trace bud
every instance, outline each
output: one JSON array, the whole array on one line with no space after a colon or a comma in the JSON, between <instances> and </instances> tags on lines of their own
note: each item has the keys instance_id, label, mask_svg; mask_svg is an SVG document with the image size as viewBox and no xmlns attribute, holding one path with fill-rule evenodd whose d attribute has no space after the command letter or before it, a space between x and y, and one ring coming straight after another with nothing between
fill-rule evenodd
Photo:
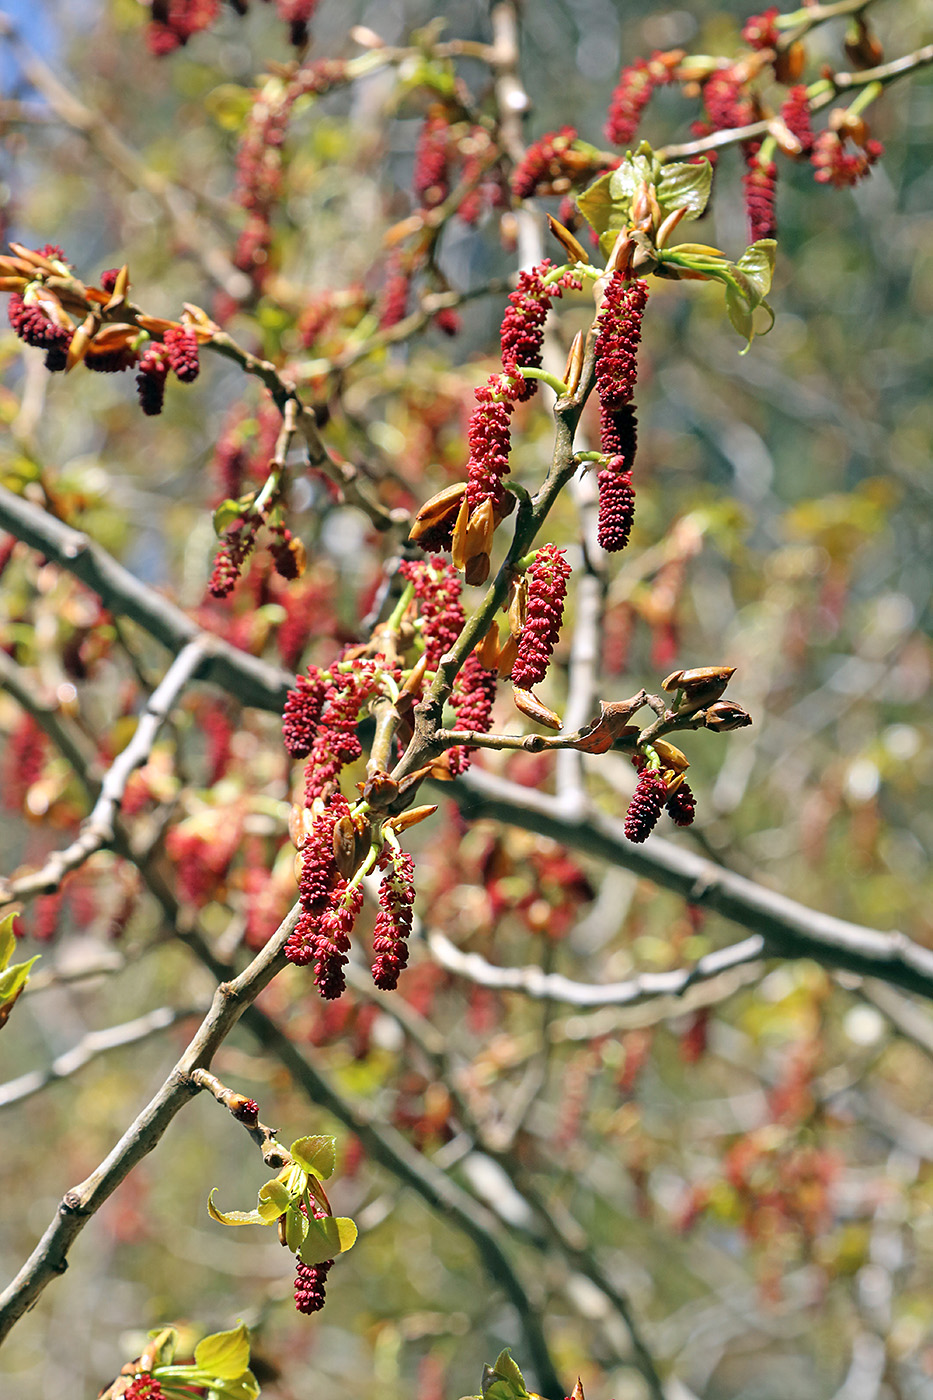
<instances>
[{"instance_id":1,"label":"bud","mask_svg":"<svg viewBox=\"0 0 933 1400\"><path fill-rule=\"evenodd\" d=\"M652 741L652 745L667 768L673 770L673 774L682 774L690 765L685 755L675 746L664 739L659 738Z\"/></svg>"},{"instance_id":2,"label":"bud","mask_svg":"<svg viewBox=\"0 0 933 1400\"><path fill-rule=\"evenodd\" d=\"M572 261L589 264L591 260L589 254L583 246L567 228L549 214L547 214L548 224L551 232L561 245Z\"/></svg>"},{"instance_id":3,"label":"bud","mask_svg":"<svg viewBox=\"0 0 933 1400\"><path fill-rule=\"evenodd\" d=\"M472 586L478 586L486 582L489 576L491 564L490 555L484 551L471 556L466 563L464 574L466 583Z\"/></svg>"},{"instance_id":4,"label":"bud","mask_svg":"<svg viewBox=\"0 0 933 1400\"><path fill-rule=\"evenodd\" d=\"M852 28L847 32L844 43L845 52L849 60L856 69L864 69L873 67L881 63L884 57L883 48L876 35L872 33L862 15L858 15Z\"/></svg>"},{"instance_id":5,"label":"bud","mask_svg":"<svg viewBox=\"0 0 933 1400\"><path fill-rule=\"evenodd\" d=\"M704 718L705 727L715 731L724 732L750 726L753 722L751 717L743 707L731 701L720 701L707 708Z\"/></svg>"},{"instance_id":6,"label":"bud","mask_svg":"<svg viewBox=\"0 0 933 1400\"><path fill-rule=\"evenodd\" d=\"M497 625L493 624L485 634L476 650L478 658L484 668L488 670L497 670L500 652L499 641L499 634Z\"/></svg>"},{"instance_id":7,"label":"bud","mask_svg":"<svg viewBox=\"0 0 933 1400\"><path fill-rule=\"evenodd\" d=\"M387 773L383 771L377 771L369 776L361 789L364 800L374 807L388 807L398 795L398 783Z\"/></svg>"},{"instance_id":8,"label":"bud","mask_svg":"<svg viewBox=\"0 0 933 1400\"><path fill-rule=\"evenodd\" d=\"M415 543L426 533L442 523L458 511L466 489L466 483L453 483L425 502L417 513L410 532L410 540Z\"/></svg>"},{"instance_id":9,"label":"bud","mask_svg":"<svg viewBox=\"0 0 933 1400\"><path fill-rule=\"evenodd\" d=\"M346 879L350 879L356 870L357 830L351 815L343 815L335 824L333 832L333 851L338 872Z\"/></svg>"},{"instance_id":10,"label":"bud","mask_svg":"<svg viewBox=\"0 0 933 1400\"><path fill-rule=\"evenodd\" d=\"M421 822L437 811L437 804L416 807L389 819L384 825L387 829L400 833Z\"/></svg>"},{"instance_id":11,"label":"bud","mask_svg":"<svg viewBox=\"0 0 933 1400\"><path fill-rule=\"evenodd\" d=\"M775 59L774 64L775 76L780 83L787 85L793 85L798 81L804 69L806 61L806 51L802 43L795 41L785 50L779 53Z\"/></svg>"},{"instance_id":12,"label":"bud","mask_svg":"<svg viewBox=\"0 0 933 1400\"><path fill-rule=\"evenodd\" d=\"M498 676L503 679L511 675L518 652L518 638L514 635L510 634L506 639L500 650L497 668Z\"/></svg>"},{"instance_id":13,"label":"bud","mask_svg":"<svg viewBox=\"0 0 933 1400\"><path fill-rule=\"evenodd\" d=\"M672 673L662 682L662 688L669 692L681 689L690 694L700 690L708 685L720 683L725 687L737 668L726 666L718 666L679 670Z\"/></svg>"},{"instance_id":14,"label":"bud","mask_svg":"<svg viewBox=\"0 0 933 1400\"><path fill-rule=\"evenodd\" d=\"M560 730L562 726L562 720L556 714L547 707L530 691L516 686L513 690L513 698L517 709L523 714L537 723L554 730Z\"/></svg>"},{"instance_id":15,"label":"bud","mask_svg":"<svg viewBox=\"0 0 933 1400\"><path fill-rule=\"evenodd\" d=\"M585 343L582 331L578 331L574 337L568 355L563 378L567 389L567 393L570 397L575 393L579 386L583 368Z\"/></svg>"},{"instance_id":16,"label":"bud","mask_svg":"<svg viewBox=\"0 0 933 1400\"><path fill-rule=\"evenodd\" d=\"M465 568L467 561L467 534L469 522L469 508L467 495L464 494L459 506L455 523L453 527L451 552L454 567L462 572Z\"/></svg>"}]
</instances>

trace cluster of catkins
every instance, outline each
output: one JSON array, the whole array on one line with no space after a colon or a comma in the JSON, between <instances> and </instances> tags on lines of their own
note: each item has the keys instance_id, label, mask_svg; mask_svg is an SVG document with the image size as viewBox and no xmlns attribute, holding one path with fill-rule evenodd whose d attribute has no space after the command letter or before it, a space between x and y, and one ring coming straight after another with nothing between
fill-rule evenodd
<instances>
[{"instance_id":1,"label":"cluster of catkins","mask_svg":"<svg viewBox=\"0 0 933 1400\"><path fill-rule=\"evenodd\" d=\"M648 766L643 755L635 755L632 761L639 773L635 791L627 809L624 825L624 834L631 841L639 844L646 841L665 810L677 826L686 827L693 823L695 815L695 797L682 775L675 775L672 771Z\"/></svg>"},{"instance_id":2,"label":"cluster of catkins","mask_svg":"<svg viewBox=\"0 0 933 1400\"><path fill-rule=\"evenodd\" d=\"M167 54L186 44L192 36L211 27L220 15L221 7L220 0L150 0L151 18L146 30L146 41L150 52L159 56ZM309 40L308 26L319 0L275 0L278 16L288 24L290 42L302 48ZM249 0L230 0L230 7L238 15L246 15Z\"/></svg>"},{"instance_id":3,"label":"cluster of catkins","mask_svg":"<svg viewBox=\"0 0 933 1400\"><path fill-rule=\"evenodd\" d=\"M299 880L300 918L284 949L288 959L299 966L314 965L314 980L323 998L334 999L343 993L351 934L364 899L358 873L378 837L366 816L355 816L338 783L343 769L361 756L362 749L356 730L364 705L381 692L387 676L397 686L402 674L382 657L356 656L325 671L311 665L289 693L283 716L283 740L290 757L307 759L305 774L305 830L299 839L301 866ZM393 990L406 963L414 896L412 859L399 849L393 835L387 833L375 863L380 872L379 913L374 931L373 977L378 988Z\"/></svg>"},{"instance_id":4,"label":"cluster of catkins","mask_svg":"<svg viewBox=\"0 0 933 1400\"><path fill-rule=\"evenodd\" d=\"M799 81L807 57L800 41L780 47L779 9L773 7L747 21L741 34L748 48L731 63L719 64L690 59L682 51L656 52L623 68L611 100L605 131L606 139L616 146L629 147L633 145L644 109L655 90L673 81L681 81L688 93L699 92L704 113L690 127L697 138L746 126L769 116L777 117L776 138L766 145L759 139L743 141L739 146L747 169L743 180L751 241L775 236L775 196L778 168L768 153L775 148L789 158L810 160L817 181L847 188L862 179L884 151L880 143L872 138L864 121L840 108L832 113L829 127L818 135L812 132L807 88ZM847 55L857 68L869 68L881 61L881 48L862 20L858 22L858 39L846 42ZM766 68L788 91L777 113L767 113L753 84ZM711 150L704 155L715 165L717 153Z\"/></svg>"},{"instance_id":5,"label":"cluster of catkins","mask_svg":"<svg viewBox=\"0 0 933 1400\"><path fill-rule=\"evenodd\" d=\"M48 244L38 250L27 250L12 244L13 255L0 259L5 289L11 291L8 306L9 323L17 336L26 344L44 350L46 368L56 373L79 361L92 371L111 374L135 367L138 396L143 412L150 417L162 412L166 380L170 372L182 383L191 383L199 374L199 341L191 325L141 319L158 328L158 338L137 321L96 321L90 330L73 319L78 307L86 314L89 305L107 308L108 300L114 297L122 270L113 268L101 274L99 288L88 288L78 281L60 246Z\"/></svg>"}]
</instances>

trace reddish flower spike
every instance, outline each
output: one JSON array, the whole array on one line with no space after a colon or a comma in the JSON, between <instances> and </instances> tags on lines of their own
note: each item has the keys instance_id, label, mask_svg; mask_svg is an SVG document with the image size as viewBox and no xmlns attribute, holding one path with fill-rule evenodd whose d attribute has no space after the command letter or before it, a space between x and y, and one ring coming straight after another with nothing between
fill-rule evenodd
<instances>
[{"instance_id":1,"label":"reddish flower spike","mask_svg":"<svg viewBox=\"0 0 933 1400\"><path fill-rule=\"evenodd\" d=\"M518 651L511 676L514 686L528 690L544 679L552 652L559 636L570 569L563 552L549 543L539 549L528 571L528 594L525 624L518 643Z\"/></svg>"}]
</instances>

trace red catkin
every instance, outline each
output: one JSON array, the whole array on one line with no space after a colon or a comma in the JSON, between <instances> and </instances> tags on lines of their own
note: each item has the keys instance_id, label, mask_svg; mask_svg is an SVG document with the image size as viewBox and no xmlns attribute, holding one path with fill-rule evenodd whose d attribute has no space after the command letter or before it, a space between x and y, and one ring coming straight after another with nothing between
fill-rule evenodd
<instances>
[{"instance_id":1,"label":"red catkin","mask_svg":"<svg viewBox=\"0 0 933 1400\"><path fill-rule=\"evenodd\" d=\"M790 89L781 108L781 116L788 129L800 144L803 154L809 154L813 148L814 136L810 120L810 111L806 86L798 85Z\"/></svg>"},{"instance_id":2,"label":"red catkin","mask_svg":"<svg viewBox=\"0 0 933 1400\"><path fill-rule=\"evenodd\" d=\"M199 371L199 354L197 337L189 327L171 327L164 332L165 358L169 366L179 380L186 383L192 382L197 378Z\"/></svg>"},{"instance_id":3,"label":"red catkin","mask_svg":"<svg viewBox=\"0 0 933 1400\"><path fill-rule=\"evenodd\" d=\"M683 782L665 804L665 809L675 824L681 827L691 826L695 818L695 796L687 783Z\"/></svg>"},{"instance_id":4,"label":"red catkin","mask_svg":"<svg viewBox=\"0 0 933 1400\"><path fill-rule=\"evenodd\" d=\"M522 689L530 689L544 679L552 652L559 637L570 569L563 551L549 543L539 549L528 571L528 594L525 623L518 642L518 650L511 677L514 685Z\"/></svg>"},{"instance_id":5,"label":"red catkin","mask_svg":"<svg viewBox=\"0 0 933 1400\"><path fill-rule=\"evenodd\" d=\"M640 844L645 842L658 821L667 797L667 786L662 777L655 770L645 769L641 773L627 811L624 824L624 834L631 842Z\"/></svg>"},{"instance_id":6,"label":"red catkin","mask_svg":"<svg viewBox=\"0 0 933 1400\"><path fill-rule=\"evenodd\" d=\"M484 668L475 653L471 653L458 675L450 702L458 714L457 727L475 733L487 733L490 727L498 680L497 672ZM451 774L456 777L469 769L475 747L458 745L448 751L448 763Z\"/></svg>"},{"instance_id":7,"label":"red catkin","mask_svg":"<svg viewBox=\"0 0 933 1400\"><path fill-rule=\"evenodd\" d=\"M751 244L760 239L770 239L776 237L775 199L777 176L777 165L771 160L762 165L758 159L758 143L750 143L746 151L747 170L742 180L744 191L749 237Z\"/></svg>"},{"instance_id":8,"label":"red catkin","mask_svg":"<svg viewBox=\"0 0 933 1400\"><path fill-rule=\"evenodd\" d=\"M610 280L599 316L599 329L595 349L597 390L601 404L611 411L620 409L631 402L637 378L637 353L641 336L641 325L648 294L648 284L640 278L627 284L621 271L616 271Z\"/></svg>"},{"instance_id":9,"label":"red catkin","mask_svg":"<svg viewBox=\"0 0 933 1400\"><path fill-rule=\"evenodd\" d=\"M871 167L884 153L884 146L878 140L868 139L863 148L854 153L847 152L838 133L826 129L816 137L812 149L811 162L814 168L814 177L817 182L830 184L837 188L852 187L867 175Z\"/></svg>"},{"instance_id":10,"label":"red catkin","mask_svg":"<svg viewBox=\"0 0 933 1400\"><path fill-rule=\"evenodd\" d=\"M325 1282L334 1261L330 1260L313 1266L308 1266L298 1261L296 1267L296 1273L294 1285L294 1298L296 1310L300 1313L307 1315L320 1311L325 1303Z\"/></svg>"},{"instance_id":11,"label":"red catkin","mask_svg":"<svg viewBox=\"0 0 933 1400\"><path fill-rule=\"evenodd\" d=\"M613 458L597 476L599 496L597 535L599 545L608 552L618 552L626 546L629 540L634 519L635 497L630 471L621 470L622 458Z\"/></svg>"},{"instance_id":12,"label":"red catkin","mask_svg":"<svg viewBox=\"0 0 933 1400\"><path fill-rule=\"evenodd\" d=\"M479 388L474 392L478 405L471 415L468 427L469 457L467 467L467 502L471 513L486 500L490 500L494 507L500 507L504 493L502 478L509 472L510 426L513 404L509 398L502 398L501 376L492 376L487 385Z\"/></svg>"},{"instance_id":13,"label":"red catkin","mask_svg":"<svg viewBox=\"0 0 933 1400\"><path fill-rule=\"evenodd\" d=\"M511 188L515 197L521 199L530 197L550 185L553 180L566 173L564 157L579 135L573 126L564 126L560 130L547 133L531 144L512 173Z\"/></svg>"},{"instance_id":14,"label":"red catkin","mask_svg":"<svg viewBox=\"0 0 933 1400\"><path fill-rule=\"evenodd\" d=\"M393 990L397 986L399 975L408 962L407 941L411 934L412 924L412 910L415 894L413 881L414 863L410 855L388 845L383 848L378 864L383 873L378 898L380 906L373 932L373 946L374 958L372 969L374 983L380 990Z\"/></svg>"},{"instance_id":15,"label":"red catkin","mask_svg":"<svg viewBox=\"0 0 933 1400\"><path fill-rule=\"evenodd\" d=\"M640 58L622 69L611 98L604 130L606 138L611 144L628 147L636 134L644 110L656 88L671 81L674 67L683 54L677 53L663 53L656 51L648 59Z\"/></svg>"}]
</instances>

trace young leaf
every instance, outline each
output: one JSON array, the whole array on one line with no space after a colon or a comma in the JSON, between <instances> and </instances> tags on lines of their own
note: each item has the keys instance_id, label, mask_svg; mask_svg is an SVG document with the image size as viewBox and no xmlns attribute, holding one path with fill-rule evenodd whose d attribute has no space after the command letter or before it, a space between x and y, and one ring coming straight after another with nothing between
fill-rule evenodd
<instances>
[{"instance_id":1,"label":"young leaf","mask_svg":"<svg viewBox=\"0 0 933 1400\"><path fill-rule=\"evenodd\" d=\"M213 1204L213 1198L217 1188L214 1188L211 1192L207 1203L210 1216L215 1220L229 1226L237 1226L253 1224L263 1225L268 1223L257 1210L247 1212L239 1211L223 1212Z\"/></svg>"},{"instance_id":2,"label":"young leaf","mask_svg":"<svg viewBox=\"0 0 933 1400\"><path fill-rule=\"evenodd\" d=\"M0 922L0 971L6 968L12 957L17 941L13 930L16 915L10 912Z\"/></svg>"},{"instance_id":3,"label":"young leaf","mask_svg":"<svg viewBox=\"0 0 933 1400\"><path fill-rule=\"evenodd\" d=\"M234 521L242 517L244 508L240 501L227 498L214 510L212 519L215 533L219 538L232 525Z\"/></svg>"},{"instance_id":4,"label":"young leaf","mask_svg":"<svg viewBox=\"0 0 933 1400\"><path fill-rule=\"evenodd\" d=\"M511 1356L510 1350L506 1348L499 1355L493 1367L485 1366L482 1381L483 1400L524 1400L529 1395L521 1371Z\"/></svg>"},{"instance_id":5,"label":"young leaf","mask_svg":"<svg viewBox=\"0 0 933 1400\"><path fill-rule=\"evenodd\" d=\"M712 165L705 159L698 164L682 163L673 163L663 166L656 187L656 194L663 213L667 214L676 209L685 208L687 212L683 217L687 220L698 219L704 212L710 195L712 180Z\"/></svg>"},{"instance_id":6,"label":"young leaf","mask_svg":"<svg viewBox=\"0 0 933 1400\"><path fill-rule=\"evenodd\" d=\"M272 1224L286 1211L292 1199L291 1194L283 1183L277 1177L263 1184L258 1193L258 1212L264 1223Z\"/></svg>"},{"instance_id":7,"label":"young leaf","mask_svg":"<svg viewBox=\"0 0 933 1400\"><path fill-rule=\"evenodd\" d=\"M12 965L0 974L0 1029L6 1023L15 1002L27 983L30 970L40 955L36 955L26 962Z\"/></svg>"},{"instance_id":8,"label":"young leaf","mask_svg":"<svg viewBox=\"0 0 933 1400\"><path fill-rule=\"evenodd\" d=\"M577 207L597 234L601 237L611 228L615 234L623 227L623 218L620 206L614 201L610 186L613 172L608 172L600 177L576 198Z\"/></svg>"},{"instance_id":9,"label":"young leaf","mask_svg":"<svg viewBox=\"0 0 933 1400\"><path fill-rule=\"evenodd\" d=\"M299 1139L293 1143L289 1150L292 1157L305 1171L321 1180L326 1180L332 1175L336 1161L335 1138L328 1136L309 1136Z\"/></svg>"},{"instance_id":10,"label":"young leaf","mask_svg":"<svg viewBox=\"0 0 933 1400\"><path fill-rule=\"evenodd\" d=\"M309 1219L296 1207L286 1212L285 1221L285 1237L286 1247L293 1253L298 1253L309 1230Z\"/></svg>"},{"instance_id":11,"label":"young leaf","mask_svg":"<svg viewBox=\"0 0 933 1400\"><path fill-rule=\"evenodd\" d=\"M776 249L776 241L772 239L761 239L748 247L736 264L751 284L762 301L768 294L772 283Z\"/></svg>"},{"instance_id":12,"label":"young leaf","mask_svg":"<svg viewBox=\"0 0 933 1400\"><path fill-rule=\"evenodd\" d=\"M215 1379L238 1379L248 1367L250 1358L249 1329L241 1322L236 1329L213 1334L202 1339L195 1348L194 1357L196 1365Z\"/></svg>"},{"instance_id":13,"label":"young leaf","mask_svg":"<svg viewBox=\"0 0 933 1400\"><path fill-rule=\"evenodd\" d=\"M327 1216L322 1219L310 1218L307 1236L298 1251L298 1256L302 1263L311 1266L322 1263L351 1248L356 1240L358 1232L355 1223L348 1218Z\"/></svg>"}]
</instances>

